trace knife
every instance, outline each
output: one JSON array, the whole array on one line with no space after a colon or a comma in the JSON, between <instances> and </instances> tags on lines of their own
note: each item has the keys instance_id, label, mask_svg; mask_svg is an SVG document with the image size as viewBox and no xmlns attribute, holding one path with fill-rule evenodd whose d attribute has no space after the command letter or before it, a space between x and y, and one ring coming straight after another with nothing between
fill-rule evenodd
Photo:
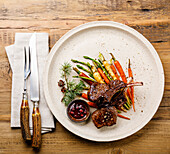
<instances>
[{"instance_id":1,"label":"knife","mask_svg":"<svg viewBox=\"0 0 170 154\"><path fill-rule=\"evenodd\" d=\"M38 69L37 56L36 39L36 33L35 33L31 36L29 44L31 52L31 67L30 84L30 96L31 100L33 103L32 122L33 120L33 133L32 146L33 148L37 148L39 149L41 145L41 116L39 110L39 80Z\"/></svg>"}]
</instances>

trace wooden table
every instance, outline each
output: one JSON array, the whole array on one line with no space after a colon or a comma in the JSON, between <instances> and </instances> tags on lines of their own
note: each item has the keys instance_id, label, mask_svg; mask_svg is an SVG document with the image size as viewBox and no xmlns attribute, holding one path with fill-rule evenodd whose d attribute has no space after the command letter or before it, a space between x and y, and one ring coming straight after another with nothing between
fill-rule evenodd
<instances>
[{"instance_id":1,"label":"wooden table","mask_svg":"<svg viewBox=\"0 0 170 154\"><path fill-rule=\"evenodd\" d=\"M141 130L129 137L118 141L106 143L97 143L83 139L69 132L56 120L56 129L51 133L43 134L42 148L39 152L46 153L106 153L110 154L115 153L170 153L170 50L170 34L169 25L170 21L168 18L170 14L168 4L170 0L27 0L1 0L0 3L0 133L0 153L33 153L32 148L24 143L21 137L21 129L10 129L11 95L11 84L12 75L11 70L4 47L14 43L14 37L16 32L31 32L35 31L40 32L48 32L50 36L50 48L54 45L57 40L64 34L71 29L81 24L92 21L101 20L106 20L115 21L126 24L140 32L150 41L157 51L162 61L165 73L165 92L160 106L157 112L150 122Z\"/></svg>"}]
</instances>

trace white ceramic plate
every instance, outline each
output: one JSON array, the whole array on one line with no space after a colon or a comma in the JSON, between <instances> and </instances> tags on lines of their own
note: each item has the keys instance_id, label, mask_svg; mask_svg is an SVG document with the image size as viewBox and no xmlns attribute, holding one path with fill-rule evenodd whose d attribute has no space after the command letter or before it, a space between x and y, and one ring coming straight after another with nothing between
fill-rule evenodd
<instances>
[{"instance_id":1,"label":"white ceramic plate","mask_svg":"<svg viewBox=\"0 0 170 154\"><path fill-rule=\"evenodd\" d=\"M147 39L135 30L125 25L119 23L108 21L99 21L97 22L92 22L78 26L67 33L55 44L50 53L47 60L44 76L44 91L47 102L52 112L59 122L66 128L73 133L86 139L97 141L112 141L124 138L135 133L147 124L151 119L157 110L162 99L164 88L164 71L159 56ZM64 62L71 62L71 58L86 61L88 60L83 59L83 55L87 55L94 58L98 57L99 52L102 52L109 61L110 57L109 52L112 52L122 65L127 75L127 66L128 60L130 57L135 81L143 81L144 85L143 87L135 87L135 102L136 112L134 113L133 109L122 114L131 118L131 120L126 120L118 118L116 125L109 127L104 127L100 129L96 128L91 120L85 125L81 125L70 121L66 114L66 106L61 101L63 96L57 84L60 79L60 72L59 70ZM72 75L76 74L74 71ZM94 108L90 110L93 112Z\"/></svg>"}]
</instances>

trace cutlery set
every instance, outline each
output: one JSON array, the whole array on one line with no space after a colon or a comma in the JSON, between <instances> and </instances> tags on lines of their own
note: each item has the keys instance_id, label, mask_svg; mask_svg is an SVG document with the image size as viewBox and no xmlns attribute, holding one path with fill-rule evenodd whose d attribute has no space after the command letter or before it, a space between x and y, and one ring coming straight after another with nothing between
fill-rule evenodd
<instances>
[{"instance_id":1,"label":"cutlery set","mask_svg":"<svg viewBox=\"0 0 170 154\"><path fill-rule=\"evenodd\" d=\"M33 129L32 146L33 148L37 148L39 149L41 145L41 116L39 110L39 82L38 69L36 45L36 34L34 33L31 37L29 43L28 65L27 62L27 56L26 47L24 47L24 61L25 59L24 66L24 88L23 97L21 105L20 116L20 120L21 126L22 136L25 141L31 141L31 136L29 126L29 106L28 101L27 84L27 80L30 74L30 98L33 103L32 121L33 125Z\"/></svg>"}]
</instances>

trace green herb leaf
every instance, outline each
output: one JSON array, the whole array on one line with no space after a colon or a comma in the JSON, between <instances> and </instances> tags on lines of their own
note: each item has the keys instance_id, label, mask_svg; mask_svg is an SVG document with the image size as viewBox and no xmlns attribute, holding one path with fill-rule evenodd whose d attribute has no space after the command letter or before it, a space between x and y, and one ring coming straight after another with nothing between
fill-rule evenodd
<instances>
[{"instance_id":1,"label":"green herb leaf","mask_svg":"<svg viewBox=\"0 0 170 154\"><path fill-rule=\"evenodd\" d=\"M62 100L63 103L65 103L65 105L68 105L76 96L81 94L81 93L84 89L86 87L83 81L81 79L77 85L76 82L74 80L70 81L68 81L68 76L70 75L71 71L71 67L70 63L67 62L63 64L61 68L61 77L65 79L67 87L67 89Z\"/></svg>"},{"instance_id":2,"label":"green herb leaf","mask_svg":"<svg viewBox=\"0 0 170 154\"><path fill-rule=\"evenodd\" d=\"M79 95L83 90L85 86L84 82L81 80L79 82L75 87L75 91L76 95Z\"/></svg>"},{"instance_id":3,"label":"green herb leaf","mask_svg":"<svg viewBox=\"0 0 170 154\"><path fill-rule=\"evenodd\" d=\"M61 77L64 78L66 77L64 76L69 76L71 72L71 64L67 62L66 62L62 65L61 70Z\"/></svg>"}]
</instances>

